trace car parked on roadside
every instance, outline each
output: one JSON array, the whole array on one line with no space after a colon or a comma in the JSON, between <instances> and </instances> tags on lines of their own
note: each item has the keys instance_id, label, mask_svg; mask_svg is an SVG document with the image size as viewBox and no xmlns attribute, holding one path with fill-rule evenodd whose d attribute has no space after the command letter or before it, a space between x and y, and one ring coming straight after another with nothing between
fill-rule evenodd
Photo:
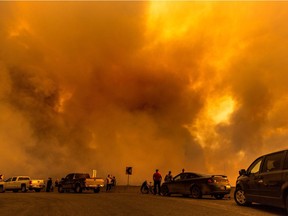
<instances>
[{"instance_id":1,"label":"car parked on roadside","mask_svg":"<svg viewBox=\"0 0 288 216\"><path fill-rule=\"evenodd\" d=\"M174 194L181 194L184 196L190 196L197 199L202 198L202 195L211 195L218 199L223 199L226 194L230 194L231 186L226 175L214 175L202 174L190 172L183 172L173 177L172 181L164 182L161 187L161 191L162 195L167 196Z\"/></svg>"},{"instance_id":2,"label":"car parked on roadside","mask_svg":"<svg viewBox=\"0 0 288 216\"><path fill-rule=\"evenodd\" d=\"M64 178L62 178L58 185L58 192L61 193L65 192L66 191L71 191L71 190L77 193L82 193L83 190L93 190L95 194L96 193L99 193L101 188L105 187L104 186L104 179L100 178L90 178L90 175L87 173L70 173Z\"/></svg>"},{"instance_id":3,"label":"car parked on roadside","mask_svg":"<svg viewBox=\"0 0 288 216\"><path fill-rule=\"evenodd\" d=\"M276 152L275 152L258 157L248 168L247 170L243 169L239 170L239 176L236 182L236 186L234 194L234 198L236 203L241 206L249 206L254 202L277 207L286 208L288 214L288 149Z\"/></svg>"}]
</instances>

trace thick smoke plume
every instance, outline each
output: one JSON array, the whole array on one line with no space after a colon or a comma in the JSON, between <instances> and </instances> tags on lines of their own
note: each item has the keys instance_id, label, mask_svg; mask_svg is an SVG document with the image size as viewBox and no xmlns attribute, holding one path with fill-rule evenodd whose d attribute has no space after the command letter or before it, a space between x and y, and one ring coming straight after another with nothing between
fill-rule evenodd
<instances>
[{"instance_id":1,"label":"thick smoke plume","mask_svg":"<svg viewBox=\"0 0 288 216\"><path fill-rule=\"evenodd\" d=\"M164 174L170 170L176 175L182 169L206 173L227 174L233 185L240 168L246 168L255 159L262 154L287 147L288 115L287 109L288 101L288 65L287 61L288 33L288 2L147 2L0 2L0 133L1 143L0 172L6 176L23 174L36 178L61 177L70 172L91 172L96 168L98 176L115 175L121 185L126 183L125 166L133 166L133 174L130 179L130 184L138 184L145 179L150 180L156 167Z\"/></svg>"}]
</instances>

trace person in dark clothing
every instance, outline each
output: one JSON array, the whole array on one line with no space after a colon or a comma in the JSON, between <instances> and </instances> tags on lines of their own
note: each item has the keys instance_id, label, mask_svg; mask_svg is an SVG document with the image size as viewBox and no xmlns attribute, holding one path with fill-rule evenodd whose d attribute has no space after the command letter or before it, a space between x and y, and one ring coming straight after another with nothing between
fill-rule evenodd
<instances>
[{"instance_id":1,"label":"person in dark clothing","mask_svg":"<svg viewBox=\"0 0 288 216\"><path fill-rule=\"evenodd\" d=\"M113 176L112 177L111 183L113 187L116 186L116 178L117 177Z\"/></svg>"},{"instance_id":2,"label":"person in dark clothing","mask_svg":"<svg viewBox=\"0 0 288 216\"><path fill-rule=\"evenodd\" d=\"M57 178L55 181L55 187L58 187L59 183L59 180Z\"/></svg>"},{"instance_id":3,"label":"person in dark clothing","mask_svg":"<svg viewBox=\"0 0 288 216\"><path fill-rule=\"evenodd\" d=\"M52 191L52 178L49 178L47 182L46 188L46 192L48 192Z\"/></svg>"},{"instance_id":4,"label":"person in dark clothing","mask_svg":"<svg viewBox=\"0 0 288 216\"><path fill-rule=\"evenodd\" d=\"M156 196L157 192L160 196L160 190L162 178L161 174L160 174L158 169L155 170L157 171L153 174L154 188L154 193Z\"/></svg>"},{"instance_id":5,"label":"person in dark clothing","mask_svg":"<svg viewBox=\"0 0 288 216\"><path fill-rule=\"evenodd\" d=\"M165 182L169 182L172 181L173 178L172 173L170 170L167 175L166 175L164 180Z\"/></svg>"}]
</instances>

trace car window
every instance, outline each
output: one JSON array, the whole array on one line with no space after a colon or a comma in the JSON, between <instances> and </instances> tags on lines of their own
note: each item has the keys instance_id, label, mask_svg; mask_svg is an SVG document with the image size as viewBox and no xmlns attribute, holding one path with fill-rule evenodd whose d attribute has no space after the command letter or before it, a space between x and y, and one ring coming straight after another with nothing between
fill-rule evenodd
<instances>
[{"instance_id":1,"label":"car window","mask_svg":"<svg viewBox=\"0 0 288 216\"><path fill-rule=\"evenodd\" d=\"M196 178L198 177L196 174L192 173L188 173L186 176L187 179Z\"/></svg>"},{"instance_id":2,"label":"car window","mask_svg":"<svg viewBox=\"0 0 288 216\"><path fill-rule=\"evenodd\" d=\"M182 180L181 176L183 175L176 175L178 176L174 177L174 181L178 181Z\"/></svg>"},{"instance_id":3,"label":"car window","mask_svg":"<svg viewBox=\"0 0 288 216\"><path fill-rule=\"evenodd\" d=\"M88 174L75 174L75 178L77 179L82 178L90 178L90 175Z\"/></svg>"},{"instance_id":4,"label":"car window","mask_svg":"<svg viewBox=\"0 0 288 216\"><path fill-rule=\"evenodd\" d=\"M73 179L74 175L75 174L68 174L66 177L66 179Z\"/></svg>"},{"instance_id":5,"label":"car window","mask_svg":"<svg viewBox=\"0 0 288 216\"><path fill-rule=\"evenodd\" d=\"M20 181L31 180L27 177L19 177L18 181L19 180Z\"/></svg>"},{"instance_id":6,"label":"car window","mask_svg":"<svg viewBox=\"0 0 288 216\"><path fill-rule=\"evenodd\" d=\"M288 169L288 152L286 152L286 157L285 157L283 169Z\"/></svg>"},{"instance_id":7,"label":"car window","mask_svg":"<svg viewBox=\"0 0 288 216\"><path fill-rule=\"evenodd\" d=\"M11 178L9 178L5 180L5 182L9 182L13 179Z\"/></svg>"},{"instance_id":8,"label":"car window","mask_svg":"<svg viewBox=\"0 0 288 216\"><path fill-rule=\"evenodd\" d=\"M277 153L276 153L266 156L263 166L263 168L262 172L268 172L280 170L282 169L281 164L282 166L282 161L284 157L284 153L286 152L279 152Z\"/></svg>"},{"instance_id":9,"label":"car window","mask_svg":"<svg viewBox=\"0 0 288 216\"><path fill-rule=\"evenodd\" d=\"M13 176L12 181L16 181L17 177L14 177Z\"/></svg>"},{"instance_id":10,"label":"car window","mask_svg":"<svg viewBox=\"0 0 288 216\"><path fill-rule=\"evenodd\" d=\"M253 162L253 164L251 164L251 165L248 169L248 173L254 174L259 173L261 164L263 159L263 157L260 158Z\"/></svg>"}]
</instances>

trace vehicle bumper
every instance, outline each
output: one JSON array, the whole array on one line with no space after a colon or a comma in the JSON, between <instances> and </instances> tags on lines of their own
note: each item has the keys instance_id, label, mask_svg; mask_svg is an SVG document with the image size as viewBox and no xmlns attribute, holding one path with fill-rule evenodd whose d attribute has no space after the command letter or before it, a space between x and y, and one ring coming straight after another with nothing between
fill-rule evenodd
<instances>
[{"instance_id":1,"label":"vehicle bumper","mask_svg":"<svg viewBox=\"0 0 288 216\"><path fill-rule=\"evenodd\" d=\"M85 188L86 190L90 190L93 189L91 190L104 187L104 185L102 184L98 185L86 185Z\"/></svg>"},{"instance_id":2,"label":"vehicle bumper","mask_svg":"<svg viewBox=\"0 0 288 216\"><path fill-rule=\"evenodd\" d=\"M203 188L204 195L205 194L213 195L216 194L230 194L231 190L231 186L229 185L210 185Z\"/></svg>"}]
</instances>

